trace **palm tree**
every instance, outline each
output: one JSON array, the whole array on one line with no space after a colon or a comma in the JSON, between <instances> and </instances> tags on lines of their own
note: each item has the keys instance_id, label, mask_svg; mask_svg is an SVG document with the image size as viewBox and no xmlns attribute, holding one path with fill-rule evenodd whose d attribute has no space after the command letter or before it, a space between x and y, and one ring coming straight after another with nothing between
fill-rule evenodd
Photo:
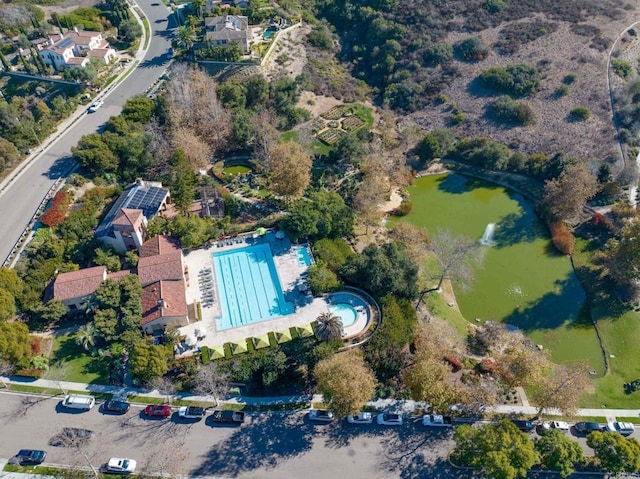
<instances>
[{"instance_id":1,"label":"palm tree","mask_svg":"<svg viewBox=\"0 0 640 479\"><path fill-rule=\"evenodd\" d=\"M326 312L320 314L316 320L316 324L315 333L318 339L328 342L338 340L343 336L343 324L341 319L337 316L330 312Z\"/></svg>"},{"instance_id":2,"label":"palm tree","mask_svg":"<svg viewBox=\"0 0 640 479\"><path fill-rule=\"evenodd\" d=\"M87 323L79 328L76 334L75 339L76 343L82 347L87 351L90 351L95 346L95 342L97 334L97 331L93 323Z\"/></svg>"},{"instance_id":3,"label":"palm tree","mask_svg":"<svg viewBox=\"0 0 640 479\"><path fill-rule=\"evenodd\" d=\"M190 52L193 53L193 48L195 43L197 39L196 31L190 26L185 25L178 27L177 32L177 45L184 51L188 53Z\"/></svg>"}]
</instances>

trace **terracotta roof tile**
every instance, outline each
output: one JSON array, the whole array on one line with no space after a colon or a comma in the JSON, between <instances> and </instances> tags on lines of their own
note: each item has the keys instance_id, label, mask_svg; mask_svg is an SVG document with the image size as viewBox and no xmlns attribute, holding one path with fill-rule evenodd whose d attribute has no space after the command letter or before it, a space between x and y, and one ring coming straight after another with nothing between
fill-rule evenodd
<instances>
[{"instance_id":1,"label":"terracotta roof tile","mask_svg":"<svg viewBox=\"0 0 640 479\"><path fill-rule=\"evenodd\" d=\"M57 300L65 300L87 296L94 293L106 277L106 266L97 266L76 271L59 274L56 278L53 285L53 298Z\"/></svg>"},{"instance_id":2,"label":"terracotta roof tile","mask_svg":"<svg viewBox=\"0 0 640 479\"><path fill-rule=\"evenodd\" d=\"M136 209L123 208L118 211L112 223L113 225L124 226L131 226L135 228L142 221L143 215L142 210Z\"/></svg>"},{"instance_id":3,"label":"terracotta roof tile","mask_svg":"<svg viewBox=\"0 0 640 479\"><path fill-rule=\"evenodd\" d=\"M162 280L181 280L184 278L183 274L182 251L175 242L164 236L157 236L149 240L142 245L138 265L138 275L143 286Z\"/></svg>"},{"instance_id":4,"label":"terracotta roof tile","mask_svg":"<svg viewBox=\"0 0 640 479\"><path fill-rule=\"evenodd\" d=\"M164 317L186 317L188 313L187 303L185 296L185 284L183 280L177 281L159 281L151 284L143 288L141 300L142 302L142 316L141 325L145 325L157 319Z\"/></svg>"}]
</instances>

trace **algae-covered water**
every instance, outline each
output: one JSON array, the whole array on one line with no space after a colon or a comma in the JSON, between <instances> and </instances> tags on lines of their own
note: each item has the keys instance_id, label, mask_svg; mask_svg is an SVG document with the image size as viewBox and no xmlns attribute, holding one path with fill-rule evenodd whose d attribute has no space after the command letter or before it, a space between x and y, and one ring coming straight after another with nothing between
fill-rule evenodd
<instances>
[{"instance_id":1,"label":"algae-covered water","mask_svg":"<svg viewBox=\"0 0 640 479\"><path fill-rule=\"evenodd\" d=\"M569 361L587 358L592 366L600 371L602 362L596 336L584 308L585 294L571 267L570 259L558 253L552 246L547 228L536 215L532 204L520 195L493 184L456 174L421 176L408 190L413 207L412 212L404 219L424 228L433 236L439 228L448 228L456 234L463 234L481 241L489 224L494 224L493 233L483 247L485 255L482 268L477 271L470 291L462 292L454 285L457 301L462 313L468 321L475 323L493 320L517 326L539 344L550 351L554 361Z\"/></svg>"}]
</instances>

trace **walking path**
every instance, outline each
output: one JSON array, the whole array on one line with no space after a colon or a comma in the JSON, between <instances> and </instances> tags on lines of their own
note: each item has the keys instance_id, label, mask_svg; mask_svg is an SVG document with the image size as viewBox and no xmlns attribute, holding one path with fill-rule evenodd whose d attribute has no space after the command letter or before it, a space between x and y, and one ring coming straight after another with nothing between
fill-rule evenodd
<instances>
[{"instance_id":1,"label":"walking path","mask_svg":"<svg viewBox=\"0 0 640 479\"><path fill-rule=\"evenodd\" d=\"M0 381L6 384L22 385L34 387L77 392L112 394L114 397L123 398L130 396L155 399L165 399L168 395L159 391L128 387L70 382L66 381L54 381L45 379L27 380L23 378L0 376ZM322 395L315 394L296 395L265 397L238 396L218 401L220 404L254 406L259 406L310 403L323 403ZM375 401L370 401L367 405L383 410L400 410L405 413L411 413L424 408L425 404L410 400L379 399ZM619 417L640 417L640 409L593 409L587 408L577 410L577 416L614 418ZM535 415L538 411L537 407L529 405L528 400L523 399L524 406L506 405L492 406L488 411L502 414L514 414ZM199 396L183 392L179 392L170 396L175 399L197 402L202 402L216 404L216 399L212 396ZM545 410L545 414L554 415L562 415L559 411ZM526 398L522 391L521 397Z\"/></svg>"}]
</instances>

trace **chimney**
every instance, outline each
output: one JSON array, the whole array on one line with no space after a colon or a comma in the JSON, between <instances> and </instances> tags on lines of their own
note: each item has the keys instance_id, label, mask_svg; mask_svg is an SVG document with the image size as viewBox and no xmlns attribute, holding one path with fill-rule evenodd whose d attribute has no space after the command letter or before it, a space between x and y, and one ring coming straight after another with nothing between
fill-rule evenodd
<instances>
[{"instance_id":1,"label":"chimney","mask_svg":"<svg viewBox=\"0 0 640 479\"><path fill-rule=\"evenodd\" d=\"M73 28L73 31L76 33L78 33L78 29L75 25Z\"/></svg>"}]
</instances>

